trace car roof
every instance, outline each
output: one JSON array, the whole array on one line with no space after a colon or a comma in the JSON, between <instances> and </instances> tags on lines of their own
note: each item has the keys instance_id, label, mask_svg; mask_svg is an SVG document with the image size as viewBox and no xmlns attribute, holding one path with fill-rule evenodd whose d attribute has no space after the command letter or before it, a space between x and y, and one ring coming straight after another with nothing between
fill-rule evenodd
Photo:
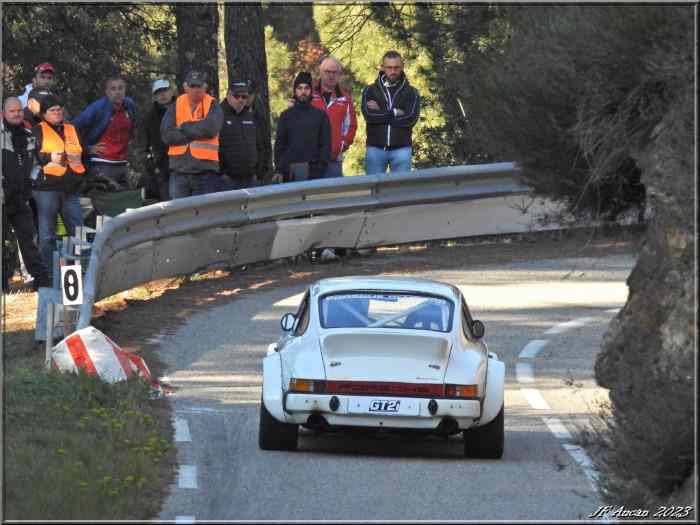
<instances>
[{"instance_id":1,"label":"car roof","mask_svg":"<svg viewBox=\"0 0 700 525\"><path fill-rule=\"evenodd\" d=\"M319 295L344 291L361 290L373 290L417 292L434 294L455 299L459 297L460 293L458 288L450 284L428 279L382 276L347 276L319 280L314 284Z\"/></svg>"}]
</instances>

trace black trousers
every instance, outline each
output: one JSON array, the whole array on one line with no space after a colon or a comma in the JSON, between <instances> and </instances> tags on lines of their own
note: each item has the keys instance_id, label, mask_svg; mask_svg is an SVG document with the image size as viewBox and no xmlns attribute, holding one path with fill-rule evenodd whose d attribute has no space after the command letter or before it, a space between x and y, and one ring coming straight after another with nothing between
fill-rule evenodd
<instances>
[{"instance_id":1,"label":"black trousers","mask_svg":"<svg viewBox=\"0 0 700 525\"><path fill-rule=\"evenodd\" d=\"M12 209L3 208L3 240L8 238L10 226L14 230L25 265L30 274L34 277L35 286L51 286L51 279L46 268L41 259L39 251L34 239L36 232L32 211L27 202L13 204ZM4 264L2 271L3 289L7 289L11 275Z\"/></svg>"}]
</instances>

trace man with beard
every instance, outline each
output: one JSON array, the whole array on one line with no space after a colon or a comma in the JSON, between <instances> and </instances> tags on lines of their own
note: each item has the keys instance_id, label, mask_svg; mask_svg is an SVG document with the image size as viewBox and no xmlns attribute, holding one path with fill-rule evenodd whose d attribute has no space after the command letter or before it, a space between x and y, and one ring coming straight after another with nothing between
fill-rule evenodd
<instances>
[{"instance_id":1,"label":"man with beard","mask_svg":"<svg viewBox=\"0 0 700 525\"><path fill-rule=\"evenodd\" d=\"M365 170L367 174L385 173L388 166L391 172L402 171L410 171L412 152L412 129L420 115L420 97L418 91L410 85L403 71L404 64L401 55L396 51L389 51L384 54L379 75L375 83L365 87L362 94L361 109L366 121L367 138L366 145Z\"/></svg>"},{"instance_id":2,"label":"man with beard","mask_svg":"<svg viewBox=\"0 0 700 525\"><path fill-rule=\"evenodd\" d=\"M47 270L42 261L34 239L36 232L32 212L27 202L31 194L30 174L34 159L35 139L31 132L24 127L21 103L17 97L10 97L4 103L0 132L2 143L2 183L3 203L2 207L3 241L3 255L6 255L4 242L8 237L10 225L14 230L25 265L34 279L32 286L36 290L40 287L51 287L51 280ZM3 260L2 275L3 292L8 289L10 276L9 268Z\"/></svg>"},{"instance_id":3,"label":"man with beard","mask_svg":"<svg viewBox=\"0 0 700 525\"><path fill-rule=\"evenodd\" d=\"M293 84L294 96L294 105L281 113L278 123L274 150L275 166L277 171L282 174L283 180L287 182L319 178L326 169L330 158L330 143L331 137L330 122L325 112L311 105L312 91L312 78L309 72L300 72L295 79Z\"/></svg>"},{"instance_id":4,"label":"man with beard","mask_svg":"<svg viewBox=\"0 0 700 525\"><path fill-rule=\"evenodd\" d=\"M152 89L153 105L146 117L144 125L146 158L145 163L147 171L147 175L145 180L146 198L155 198L160 201L169 201L169 166L167 148L161 137L160 128L163 118L169 106L174 102L175 98L169 80L160 79L153 82Z\"/></svg>"}]
</instances>

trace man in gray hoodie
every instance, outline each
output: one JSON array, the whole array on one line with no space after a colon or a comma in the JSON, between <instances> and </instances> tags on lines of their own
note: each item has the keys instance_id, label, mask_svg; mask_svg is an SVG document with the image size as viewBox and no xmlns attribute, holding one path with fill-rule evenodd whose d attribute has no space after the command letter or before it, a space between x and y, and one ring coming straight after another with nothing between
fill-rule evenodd
<instances>
[{"instance_id":1,"label":"man in gray hoodie","mask_svg":"<svg viewBox=\"0 0 700 525\"><path fill-rule=\"evenodd\" d=\"M223 187L219 167L219 133L223 120L223 111L215 98L206 93L207 84L204 73L192 70L187 74L183 85L185 93L177 98L174 104L169 107L163 118L160 130L163 141L168 147L169 164L170 170L169 191L171 199L222 191Z\"/></svg>"}]
</instances>

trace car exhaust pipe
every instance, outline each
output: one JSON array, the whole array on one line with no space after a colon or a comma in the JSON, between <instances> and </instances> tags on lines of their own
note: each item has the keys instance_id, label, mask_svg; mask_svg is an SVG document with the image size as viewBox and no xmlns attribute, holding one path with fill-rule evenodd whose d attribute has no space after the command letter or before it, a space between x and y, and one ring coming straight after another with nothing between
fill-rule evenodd
<instances>
[{"instance_id":1,"label":"car exhaust pipe","mask_svg":"<svg viewBox=\"0 0 700 525\"><path fill-rule=\"evenodd\" d=\"M450 435L456 434L460 432L458 422L452 417L444 417L440 422L435 432L442 436L446 437Z\"/></svg>"},{"instance_id":2,"label":"car exhaust pipe","mask_svg":"<svg viewBox=\"0 0 700 525\"><path fill-rule=\"evenodd\" d=\"M312 413L307 419L306 426L311 429L315 431L320 431L325 429L328 427L328 423L326 419L321 415L317 413Z\"/></svg>"}]
</instances>

